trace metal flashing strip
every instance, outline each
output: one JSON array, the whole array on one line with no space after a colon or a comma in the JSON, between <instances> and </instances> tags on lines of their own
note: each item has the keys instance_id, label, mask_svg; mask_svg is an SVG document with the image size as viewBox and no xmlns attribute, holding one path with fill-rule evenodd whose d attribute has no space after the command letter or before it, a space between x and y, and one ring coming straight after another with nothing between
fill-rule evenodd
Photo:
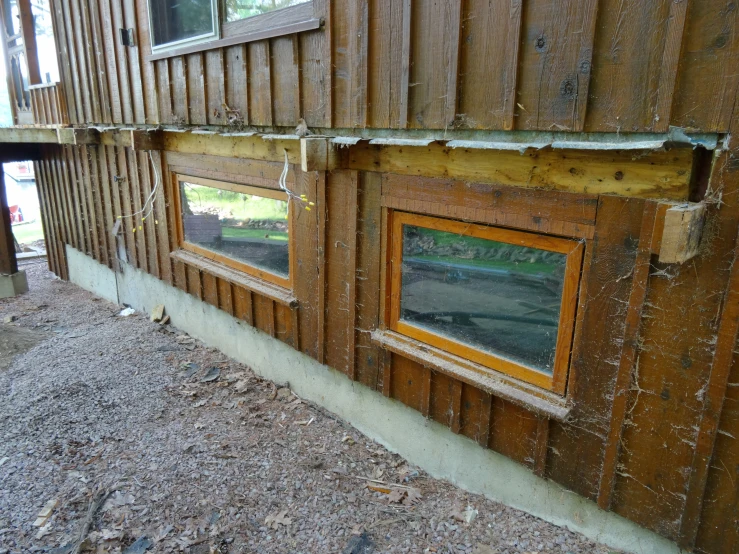
<instances>
[{"instance_id":1,"label":"metal flashing strip","mask_svg":"<svg viewBox=\"0 0 739 554\"><path fill-rule=\"evenodd\" d=\"M300 136L293 134L264 134L259 136L265 141L270 140L299 140Z\"/></svg>"},{"instance_id":2,"label":"metal flashing strip","mask_svg":"<svg viewBox=\"0 0 739 554\"><path fill-rule=\"evenodd\" d=\"M519 151L522 155L528 148L539 149L546 147L549 143L542 142L530 143L504 142L475 141L471 140L451 140L446 145L451 148L480 149L494 150L515 151Z\"/></svg>"},{"instance_id":3,"label":"metal flashing strip","mask_svg":"<svg viewBox=\"0 0 739 554\"><path fill-rule=\"evenodd\" d=\"M663 140L649 141L628 141L606 142L600 141L596 142L590 141L576 141L558 140L551 143L553 149L599 150L655 150L662 149L667 141Z\"/></svg>"},{"instance_id":4,"label":"metal flashing strip","mask_svg":"<svg viewBox=\"0 0 739 554\"><path fill-rule=\"evenodd\" d=\"M374 145L399 146L418 146L422 147L427 146L437 139L418 139L396 138L374 138L369 141L369 144Z\"/></svg>"},{"instance_id":5,"label":"metal flashing strip","mask_svg":"<svg viewBox=\"0 0 739 554\"><path fill-rule=\"evenodd\" d=\"M363 139L361 137L347 136L341 136L337 137L333 137L330 142L337 145L342 146L351 146L355 145Z\"/></svg>"}]
</instances>

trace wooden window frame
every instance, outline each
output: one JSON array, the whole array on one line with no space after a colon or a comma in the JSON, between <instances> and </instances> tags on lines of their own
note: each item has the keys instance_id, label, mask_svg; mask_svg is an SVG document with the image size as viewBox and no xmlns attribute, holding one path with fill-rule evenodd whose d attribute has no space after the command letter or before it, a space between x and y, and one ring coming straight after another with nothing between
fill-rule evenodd
<instances>
[{"instance_id":1,"label":"wooden window frame","mask_svg":"<svg viewBox=\"0 0 739 554\"><path fill-rule=\"evenodd\" d=\"M230 22L225 21L226 10L222 0L212 0L215 6L217 25L217 32L194 42L184 43L170 43L156 47L153 46L153 27L151 23L151 9L149 9L150 25L150 40L152 45L151 54L146 58L149 62L220 48L302 32L319 29L323 21L316 16L315 0L267 13ZM186 39L191 42L196 39Z\"/></svg>"},{"instance_id":2,"label":"wooden window frame","mask_svg":"<svg viewBox=\"0 0 739 554\"><path fill-rule=\"evenodd\" d=\"M157 45L155 45L153 16L151 3L158 0L147 0L147 4L151 50L153 55L164 55L168 56L177 51L195 47L204 43L208 43L218 39L220 36L220 12L219 8L220 0L210 0L211 6L211 11L212 31L204 34L189 38Z\"/></svg>"},{"instance_id":3,"label":"wooden window frame","mask_svg":"<svg viewBox=\"0 0 739 554\"><path fill-rule=\"evenodd\" d=\"M384 320L388 329L414 340L476 363L492 371L496 371L563 396L566 392L574 333L584 249L584 242L570 239L472 223L387 209L387 221L386 264L384 290L385 306ZM566 255L566 261L553 370L551 375L499 355L493 354L403 321L400 316L402 273L403 226L406 224L468 236L554 252Z\"/></svg>"},{"instance_id":4,"label":"wooden window frame","mask_svg":"<svg viewBox=\"0 0 739 554\"><path fill-rule=\"evenodd\" d=\"M178 173L172 173L172 197L176 207L175 218L177 239L179 248L199 255L212 261L255 277L265 282L273 284L291 291L295 274L294 235L294 211L289 196L284 191L273 189L204 178ZM185 240L181 198L180 185L183 181L188 183L241 193L255 195L261 197L287 201L288 207L288 274L287 278L267 270L196 245Z\"/></svg>"}]
</instances>

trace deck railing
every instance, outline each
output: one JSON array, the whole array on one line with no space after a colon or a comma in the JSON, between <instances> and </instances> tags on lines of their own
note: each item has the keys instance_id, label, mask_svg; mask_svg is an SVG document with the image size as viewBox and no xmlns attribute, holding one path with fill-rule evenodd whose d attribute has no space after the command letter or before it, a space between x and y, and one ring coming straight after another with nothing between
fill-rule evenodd
<instances>
[{"instance_id":1,"label":"deck railing","mask_svg":"<svg viewBox=\"0 0 739 554\"><path fill-rule=\"evenodd\" d=\"M40 125L50 125L55 124L68 125L69 121L64 92L60 83L43 84L30 86L31 105L35 124Z\"/></svg>"}]
</instances>

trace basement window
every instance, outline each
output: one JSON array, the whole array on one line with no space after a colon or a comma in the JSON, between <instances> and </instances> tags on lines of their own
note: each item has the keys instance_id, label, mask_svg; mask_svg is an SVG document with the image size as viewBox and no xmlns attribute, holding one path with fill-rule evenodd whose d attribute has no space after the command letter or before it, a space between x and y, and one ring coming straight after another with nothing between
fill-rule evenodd
<instances>
[{"instance_id":1,"label":"basement window","mask_svg":"<svg viewBox=\"0 0 739 554\"><path fill-rule=\"evenodd\" d=\"M580 242L556 237L400 212L389 211L390 227L388 253L387 324L390 329L417 341L471 361L487 369L500 372L563 395L566 387L584 245Z\"/></svg>"},{"instance_id":2,"label":"basement window","mask_svg":"<svg viewBox=\"0 0 739 554\"><path fill-rule=\"evenodd\" d=\"M287 194L280 190L230 183L182 175L177 175L177 202L180 207L178 221L178 232L180 247L230 267L282 286L289 287L291 278L290 209Z\"/></svg>"}]
</instances>

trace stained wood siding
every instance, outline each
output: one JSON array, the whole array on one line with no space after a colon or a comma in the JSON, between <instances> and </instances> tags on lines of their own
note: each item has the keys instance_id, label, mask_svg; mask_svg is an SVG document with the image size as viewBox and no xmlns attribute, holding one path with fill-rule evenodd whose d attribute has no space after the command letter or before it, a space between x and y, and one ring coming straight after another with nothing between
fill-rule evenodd
<instances>
[{"instance_id":1,"label":"stained wood siding","mask_svg":"<svg viewBox=\"0 0 739 554\"><path fill-rule=\"evenodd\" d=\"M657 202L647 199L539 190L437 178L344 170L305 173L291 165L287 185L316 204L310 212L296 206L293 217L296 264L294 294L297 305L286 304L244 282L236 275L169 254L177 250L171 176L174 172L274 186L283 166L279 163L169 152L146 153L115 146L50 146L36 166L52 271L64 279L68 277L64 248L67 243L115 270L122 254L131 265L176 286L347 375L351 379L398 400L458 432L593 501L687 546L697 537L698 551L729 552L738 539L735 532L715 533L716 529L730 527L737 509L735 428L736 338L725 296L736 269L732 263L739 219L735 198L739 172L730 164L711 185L724 187L723 205L711 208L710 231L700 257L683 265L660 265L651 254ZM415 358L385 351L369 335L381 325L381 265L384 207L581 238L586 244L568 395L573 406L567 420L558 420L468 380L426 366ZM148 216L145 201L154 190L154 203ZM727 390L725 412L714 406L722 399ZM117 220L121 222L119 234L111 234ZM716 448L705 440L717 436Z\"/></svg>"},{"instance_id":2,"label":"stained wood siding","mask_svg":"<svg viewBox=\"0 0 739 554\"><path fill-rule=\"evenodd\" d=\"M293 127L301 116L314 128L458 129L629 132L665 132L671 124L697 131L727 132L739 78L739 39L734 31L738 11L733 3L722 0L690 1L592 0L577 2L545 0L466 1L372 0L315 0L315 15L326 20L323 29L151 62L146 0L53 0L62 79L72 123L115 123ZM118 39L119 28L134 28L135 47L123 47Z\"/></svg>"}]
</instances>

